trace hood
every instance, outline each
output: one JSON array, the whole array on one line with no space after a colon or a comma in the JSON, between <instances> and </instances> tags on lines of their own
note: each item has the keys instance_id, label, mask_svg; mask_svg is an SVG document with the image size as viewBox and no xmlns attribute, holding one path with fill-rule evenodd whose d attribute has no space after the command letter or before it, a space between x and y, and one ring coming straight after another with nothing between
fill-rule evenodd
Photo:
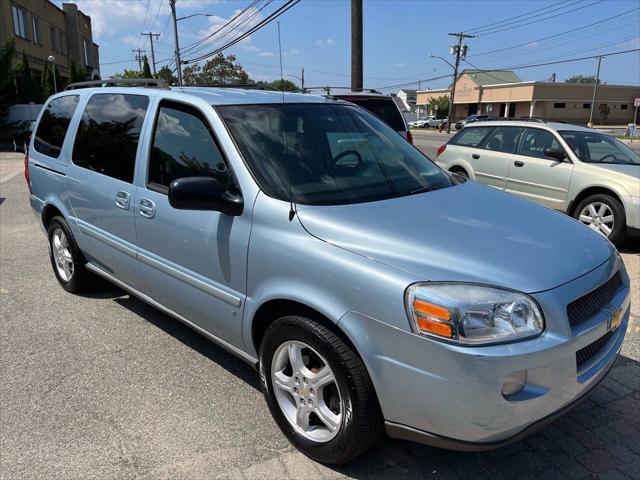
<instances>
[{"instance_id":1,"label":"hood","mask_svg":"<svg viewBox=\"0 0 640 480\"><path fill-rule=\"evenodd\" d=\"M297 210L301 223L310 234L335 245L414 274L425 280L474 282L505 287L527 293L532 293L553 288L585 274L605 262L616 250L604 237L565 215L511 195L469 181L460 185L421 194L361 204L333 206L298 206Z\"/></svg>"}]
</instances>

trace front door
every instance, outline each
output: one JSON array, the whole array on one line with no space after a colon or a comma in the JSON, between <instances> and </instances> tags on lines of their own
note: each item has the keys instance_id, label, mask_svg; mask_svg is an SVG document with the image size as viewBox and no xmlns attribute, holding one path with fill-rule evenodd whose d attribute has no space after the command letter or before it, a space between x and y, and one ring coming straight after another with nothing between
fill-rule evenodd
<instances>
[{"instance_id":1,"label":"front door","mask_svg":"<svg viewBox=\"0 0 640 480\"><path fill-rule=\"evenodd\" d=\"M520 143L516 154L510 163L506 190L558 210L566 211L567 201L567 196L574 164L567 161L562 162L545 156L543 151L547 148L564 149L552 133L542 129L534 128L527 128Z\"/></svg>"},{"instance_id":2,"label":"front door","mask_svg":"<svg viewBox=\"0 0 640 480\"><path fill-rule=\"evenodd\" d=\"M106 94L99 93L89 98L79 123L66 179L69 199L80 234L77 239L79 246L91 262L126 283L130 283L136 278L135 249L136 239L133 216L134 174L139 138L149 101L148 96L110 93Z\"/></svg>"},{"instance_id":3,"label":"front door","mask_svg":"<svg viewBox=\"0 0 640 480\"><path fill-rule=\"evenodd\" d=\"M139 267L141 274L139 288L150 297L211 333L238 347L242 346L241 323L246 287L246 259L251 221L251 204L246 204L242 215L234 217L213 211L197 211L177 210L169 204L167 193L170 183L175 179L200 176L213 176L222 184L237 182L221 151L206 116L193 106L163 100L159 105L150 142L149 161L133 200L137 235Z\"/></svg>"}]
</instances>

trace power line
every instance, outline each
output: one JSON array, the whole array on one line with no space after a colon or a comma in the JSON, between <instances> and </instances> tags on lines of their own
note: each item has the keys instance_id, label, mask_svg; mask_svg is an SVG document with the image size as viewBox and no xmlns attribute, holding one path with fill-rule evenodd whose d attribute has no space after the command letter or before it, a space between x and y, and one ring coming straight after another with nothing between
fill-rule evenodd
<instances>
[{"instance_id":1,"label":"power line","mask_svg":"<svg viewBox=\"0 0 640 480\"><path fill-rule=\"evenodd\" d=\"M301 0L289 0L284 4L256 25L227 43L224 45L208 53L192 59L185 60L184 63L193 63L217 54L234 45L266 25L297 4Z\"/></svg>"},{"instance_id":2,"label":"power line","mask_svg":"<svg viewBox=\"0 0 640 480\"><path fill-rule=\"evenodd\" d=\"M533 13L539 12L553 7L559 5L563 3L566 3L570 0L563 0L563 1L538 9L522 14L495 22L488 24L482 25L478 27L467 29L465 31L476 33L481 30L486 29L486 27L490 27L496 25L509 21L519 19L517 18L525 17Z\"/></svg>"},{"instance_id":3,"label":"power line","mask_svg":"<svg viewBox=\"0 0 640 480\"><path fill-rule=\"evenodd\" d=\"M146 22L148 17L150 2L152 0L147 0L146 8L145 11L145 15L143 23L141 30L143 31L146 25ZM141 47L140 46L140 36L138 39L137 48Z\"/></svg>"},{"instance_id":4,"label":"power line","mask_svg":"<svg viewBox=\"0 0 640 480\"><path fill-rule=\"evenodd\" d=\"M200 51L206 47L206 42L213 37L234 23L238 21L244 16L253 8L255 9L250 16L243 21L242 26L252 19L263 9L270 4L272 0L268 2L259 9L255 8L259 5L262 0L255 0L219 28L207 36L191 44L182 48L184 54L193 53ZM217 39L218 41L226 35L226 34ZM233 30L231 28L227 33ZM242 24L238 24L239 27Z\"/></svg>"},{"instance_id":5,"label":"power line","mask_svg":"<svg viewBox=\"0 0 640 480\"><path fill-rule=\"evenodd\" d=\"M513 29L527 26L547 20L552 18L554 19L561 16L578 11L579 10L590 7L597 4L604 2L604 0L598 0L593 3L562 12L558 13L554 15L525 23L524 24L508 26L503 28L489 30L489 31L480 32L480 36L485 36Z\"/></svg>"},{"instance_id":6,"label":"power line","mask_svg":"<svg viewBox=\"0 0 640 480\"><path fill-rule=\"evenodd\" d=\"M620 51L605 53L600 54L563 60L540 63L528 65L520 65L508 67L504 67L497 69L480 69L465 59L465 61L479 72L483 73L492 72L496 70L515 70L524 69L557 64L568 63L601 57L605 57L621 55L623 54L640 51L640 47L635 49L632 49Z\"/></svg>"},{"instance_id":7,"label":"power line","mask_svg":"<svg viewBox=\"0 0 640 480\"><path fill-rule=\"evenodd\" d=\"M635 11L640 10L640 8L635 8L621 13L595 22L563 32L538 39L498 49L477 53L469 56L473 57L473 58L493 53L502 52L508 50L517 48L531 44L559 37L600 24L625 15Z\"/></svg>"},{"instance_id":8,"label":"power line","mask_svg":"<svg viewBox=\"0 0 640 480\"><path fill-rule=\"evenodd\" d=\"M398 84L376 87L375 90L383 90L399 88L414 85L422 82L426 83L451 77L451 74L448 74L439 76L425 79L416 80L416 81Z\"/></svg>"}]
</instances>

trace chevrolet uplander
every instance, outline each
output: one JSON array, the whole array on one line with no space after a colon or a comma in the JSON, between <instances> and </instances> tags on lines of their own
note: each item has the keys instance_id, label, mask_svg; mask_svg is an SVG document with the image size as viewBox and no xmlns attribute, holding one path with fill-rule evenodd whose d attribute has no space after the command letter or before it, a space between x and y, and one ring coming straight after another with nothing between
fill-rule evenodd
<instances>
[{"instance_id":1,"label":"chevrolet uplander","mask_svg":"<svg viewBox=\"0 0 640 480\"><path fill-rule=\"evenodd\" d=\"M325 464L347 462L371 447L386 430L387 435L451 449L476 450L498 447L531 433L571 408L600 382L614 363L627 329L630 309L630 282L621 258L609 240L575 220L547 208L444 171L373 114L353 104L320 96L230 88L130 87L90 82L52 96L41 111L25 162L31 205L47 236L53 273L65 291L79 291L97 274L184 323L257 368L271 414L288 439L303 453Z\"/></svg>"}]
</instances>

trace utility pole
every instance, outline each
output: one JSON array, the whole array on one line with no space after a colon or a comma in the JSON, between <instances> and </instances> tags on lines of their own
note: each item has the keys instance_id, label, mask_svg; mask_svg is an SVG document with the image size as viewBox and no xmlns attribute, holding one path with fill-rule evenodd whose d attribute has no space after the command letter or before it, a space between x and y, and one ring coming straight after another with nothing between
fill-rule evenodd
<instances>
[{"instance_id":1,"label":"utility pole","mask_svg":"<svg viewBox=\"0 0 640 480\"><path fill-rule=\"evenodd\" d=\"M301 68L301 89L304 93L304 68ZM637 112L637 106L636 108L636 114Z\"/></svg>"},{"instance_id":2,"label":"utility pole","mask_svg":"<svg viewBox=\"0 0 640 480\"><path fill-rule=\"evenodd\" d=\"M363 19L362 0L351 0L351 87L351 91L362 91L363 85Z\"/></svg>"},{"instance_id":3,"label":"utility pole","mask_svg":"<svg viewBox=\"0 0 640 480\"><path fill-rule=\"evenodd\" d=\"M145 33L141 33L141 35L148 35L149 37L151 53L152 61L153 74L155 78L157 76L156 69L155 54L154 49L153 38L159 38L160 34L154 33L150 32Z\"/></svg>"},{"instance_id":4,"label":"utility pole","mask_svg":"<svg viewBox=\"0 0 640 480\"><path fill-rule=\"evenodd\" d=\"M474 38L474 35L465 34L463 31L458 33L449 33L450 36L458 37L457 45L452 45L452 54L456 54L456 59L454 68L452 89L451 91L450 105L447 126L447 133L450 133L451 129L451 124L455 116L455 93L458 71L461 56L466 57L467 48L465 44L463 48L463 40L466 38Z\"/></svg>"},{"instance_id":5,"label":"utility pole","mask_svg":"<svg viewBox=\"0 0 640 480\"><path fill-rule=\"evenodd\" d=\"M173 23L174 34L175 52L175 58L177 70L178 80L178 86L182 86L182 73L179 46L178 34L175 3L175 0L169 0L172 15Z\"/></svg>"},{"instance_id":6,"label":"utility pole","mask_svg":"<svg viewBox=\"0 0 640 480\"><path fill-rule=\"evenodd\" d=\"M599 81L599 76L602 58L602 56L598 56L597 70L596 75L596 79L594 85L593 94L590 111L589 121L588 126L591 127L592 125L593 112L594 110L596 98L597 88Z\"/></svg>"},{"instance_id":7,"label":"utility pole","mask_svg":"<svg viewBox=\"0 0 640 480\"><path fill-rule=\"evenodd\" d=\"M143 57L142 52L145 52L146 54L146 51L138 48L139 49L132 49L132 52L137 54L134 57L137 61L139 65L139 70L142 71L142 63Z\"/></svg>"}]
</instances>

